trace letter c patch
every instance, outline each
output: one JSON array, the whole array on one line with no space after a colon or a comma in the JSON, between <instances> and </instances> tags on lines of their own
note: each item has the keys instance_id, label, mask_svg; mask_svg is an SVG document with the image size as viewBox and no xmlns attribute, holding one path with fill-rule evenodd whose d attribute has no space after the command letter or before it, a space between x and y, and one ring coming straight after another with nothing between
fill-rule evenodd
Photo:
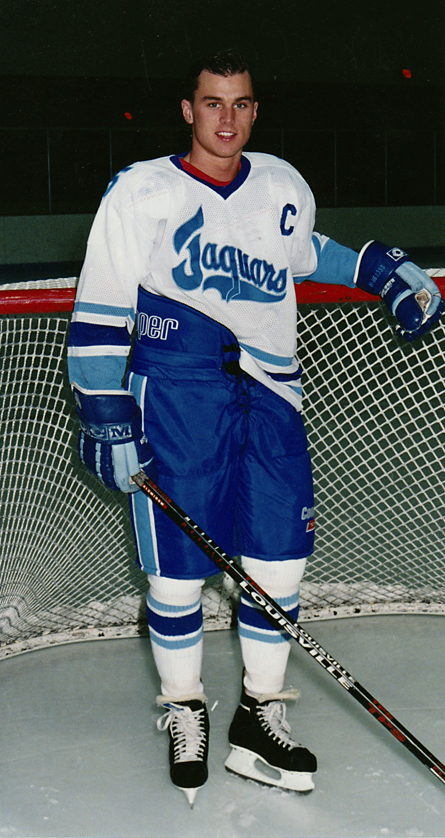
<instances>
[{"instance_id":1,"label":"letter c patch","mask_svg":"<svg viewBox=\"0 0 445 838\"><path fill-rule=\"evenodd\" d=\"M280 229L283 236L287 236L291 235L294 230L294 225L286 227L287 218L289 214L293 216L297 216L297 211L296 207L292 204L289 203L284 206L281 217L280 224Z\"/></svg>"}]
</instances>

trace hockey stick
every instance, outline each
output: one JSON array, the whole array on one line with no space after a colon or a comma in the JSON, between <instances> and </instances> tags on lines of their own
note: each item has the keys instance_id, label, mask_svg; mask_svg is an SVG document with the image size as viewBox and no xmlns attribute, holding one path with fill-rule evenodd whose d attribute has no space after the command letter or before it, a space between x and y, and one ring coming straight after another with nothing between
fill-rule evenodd
<instances>
[{"instance_id":1,"label":"hockey stick","mask_svg":"<svg viewBox=\"0 0 445 838\"><path fill-rule=\"evenodd\" d=\"M229 556L176 504L141 470L132 480L208 557L220 570L225 572L258 604L263 608L266 617L276 629L284 630L292 637L346 690L379 722L426 766L441 782L445 784L445 766L363 687L319 644L264 591L244 570L236 561Z\"/></svg>"}]
</instances>

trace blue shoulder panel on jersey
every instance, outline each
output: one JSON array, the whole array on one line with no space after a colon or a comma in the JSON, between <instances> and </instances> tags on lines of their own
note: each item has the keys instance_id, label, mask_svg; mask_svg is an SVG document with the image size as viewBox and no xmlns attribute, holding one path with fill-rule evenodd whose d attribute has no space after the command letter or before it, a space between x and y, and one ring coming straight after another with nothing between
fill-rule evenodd
<instances>
[{"instance_id":1,"label":"blue shoulder panel on jersey","mask_svg":"<svg viewBox=\"0 0 445 838\"><path fill-rule=\"evenodd\" d=\"M132 168L134 164L130 164L130 165L124 168L115 174L111 179L103 196L104 197L108 194L113 187L122 173L129 171Z\"/></svg>"},{"instance_id":2,"label":"blue shoulder panel on jersey","mask_svg":"<svg viewBox=\"0 0 445 838\"><path fill-rule=\"evenodd\" d=\"M321 283L345 285L352 288L355 288L354 278L358 257L357 252L330 239L322 246L317 236L313 235L312 242L316 251L318 262L317 268L312 274L305 276L294 277L294 283L299 284L305 280L308 280Z\"/></svg>"},{"instance_id":3,"label":"blue shoulder panel on jersey","mask_svg":"<svg viewBox=\"0 0 445 838\"><path fill-rule=\"evenodd\" d=\"M170 157L170 161L181 171L185 173L189 177L201 183L219 194L222 198L226 199L242 185L248 176L251 169L251 163L246 157L242 156L240 169L234 180L227 185L223 186L219 186L186 171L181 164L181 158L185 156L187 152Z\"/></svg>"}]
</instances>

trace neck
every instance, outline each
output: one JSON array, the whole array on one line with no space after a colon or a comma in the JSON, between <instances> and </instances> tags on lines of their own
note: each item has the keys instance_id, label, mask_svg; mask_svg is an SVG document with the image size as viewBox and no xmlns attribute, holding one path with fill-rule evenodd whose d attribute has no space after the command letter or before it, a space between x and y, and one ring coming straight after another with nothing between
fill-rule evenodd
<instances>
[{"instance_id":1,"label":"neck","mask_svg":"<svg viewBox=\"0 0 445 838\"><path fill-rule=\"evenodd\" d=\"M201 150L197 151L193 149L186 155L184 159L196 168L213 179L225 182L232 181L238 173L240 165L241 151L234 156L229 158L224 158L214 157L208 154L203 154Z\"/></svg>"}]
</instances>

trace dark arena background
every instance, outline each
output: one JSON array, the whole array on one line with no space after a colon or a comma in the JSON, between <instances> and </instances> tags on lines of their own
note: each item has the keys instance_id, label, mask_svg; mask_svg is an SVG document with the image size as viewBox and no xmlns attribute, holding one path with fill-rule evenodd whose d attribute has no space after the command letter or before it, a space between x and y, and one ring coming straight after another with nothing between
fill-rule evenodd
<instances>
[{"instance_id":1,"label":"dark arena background","mask_svg":"<svg viewBox=\"0 0 445 838\"><path fill-rule=\"evenodd\" d=\"M393 838L445 838L445 791L438 779L401 746L389 721L384 731L296 642L290 656L289 685L301 689L301 699L287 711L296 735L320 755L315 791L306 798L245 782L224 772L228 723L238 702L241 659L236 630L238 586L222 573L205 586L205 679L212 730L209 781L192 811L169 782L164 738L156 732L158 681L150 650L144 607L147 580L137 568L126 498L108 491L80 465L77 454L77 421L67 376L66 343L77 282L93 217L111 176L133 161L186 151L191 140L181 114L182 79L190 63L201 54L231 46L243 51L252 68L259 113L248 148L284 157L303 173L317 202L316 230L356 250L372 238L405 248L445 292L445 5L437 1L294 0L287 3L147 0L0 0L0 710L1 716L0 835L9 838ZM423 340L405 344L394 336L394 319L379 300L354 290L305 282L297 288L299 353L304 371L304 412L314 469L317 527L316 550L302 582L300 620L320 646L359 681L431 751L444 761L445 477L445 318Z\"/></svg>"},{"instance_id":2,"label":"dark arena background","mask_svg":"<svg viewBox=\"0 0 445 838\"><path fill-rule=\"evenodd\" d=\"M433 0L422 3L351 0L296 0L284 8L279 3L225 2L223 11L207 0L197 0L192 10L173 0L99 0L93 4L83 0L3 0L0 9L1 38L0 69L0 147L4 165L0 191L0 215L23 220L3 223L4 264L37 261L81 261L89 225L110 176L128 163L186 149L189 139L179 106L182 78L189 63L204 52L233 45L245 53L252 67L261 109L249 147L284 156L304 174L315 194L322 231L353 247L360 247L372 227L372 236L393 235L401 247L445 247L443 212L445 189L444 59L442 43L445 9ZM27 243L19 243L24 230Z\"/></svg>"}]
</instances>

